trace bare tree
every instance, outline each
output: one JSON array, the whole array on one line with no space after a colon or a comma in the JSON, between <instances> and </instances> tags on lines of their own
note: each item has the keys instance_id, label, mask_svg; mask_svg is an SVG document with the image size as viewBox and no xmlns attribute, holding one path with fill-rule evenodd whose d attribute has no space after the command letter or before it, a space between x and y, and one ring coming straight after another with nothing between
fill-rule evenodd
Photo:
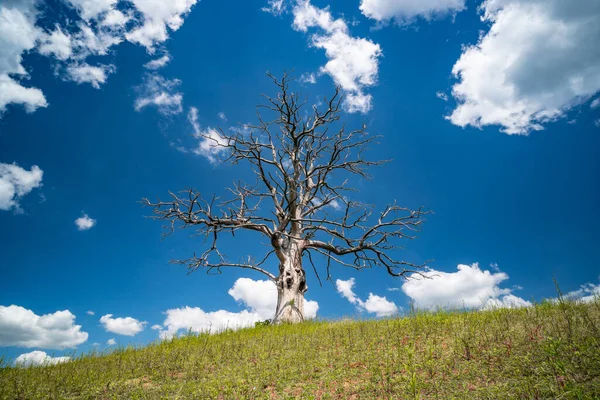
<instances>
[{"instance_id":1,"label":"bare tree","mask_svg":"<svg viewBox=\"0 0 600 400\"><path fill-rule=\"evenodd\" d=\"M304 261L311 265L320 283L319 269L330 281L332 263L358 270L382 266L390 276L403 277L419 272L424 266L394 258L400 239L412 239L422 223L425 210L411 210L392 203L375 215L372 206L350 200L347 180L354 176L369 178L366 168L379 165L382 161L367 161L362 153L377 137L366 134L366 126L350 131L339 124L342 98L337 87L332 98L310 109L297 93L291 92L289 85L294 79L285 74L281 81L269 74L279 92L276 97L265 96L266 103L257 107L258 123L230 135L221 130L218 135L203 135L234 164L242 162L251 164L257 177L256 185L235 184L229 191L231 195L228 200L204 199L196 189L170 194L170 200L153 202L143 198L143 203L153 208L154 218L169 221L167 234L178 228L193 228L210 241L208 248L201 254L186 260L172 261L188 266L191 272L201 269L218 274L225 267L242 268L260 272L276 284L278 296L274 321L298 322L304 320L304 296L308 288ZM241 230L255 231L268 239L269 252L260 261L250 258L234 261L218 250L220 234ZM265 265L272 253L278 258L279 266L277 273L271 273ZM315 265L316 256L321 257L323 264Z\"/></svg>"}]
</instances>

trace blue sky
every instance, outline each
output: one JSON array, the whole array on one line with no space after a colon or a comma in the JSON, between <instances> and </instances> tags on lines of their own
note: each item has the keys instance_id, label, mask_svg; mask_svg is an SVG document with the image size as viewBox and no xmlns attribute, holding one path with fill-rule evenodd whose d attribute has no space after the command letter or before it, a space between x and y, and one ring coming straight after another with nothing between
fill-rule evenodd
<instances>
[{"instance_id":1,"label":"blue sky","mask_svg":"<svg viewBox=\"0 0 600 400\"><path fill-rule=\"evenodd\" d=\"M350 127L367 123L369 133L382 135L379 145L370 149L371 158L394 160L371 171L372 181L356 181L356 199L382 206L389 202L432 210L417 240L407 243L401 257L418 263L430 259L432 281L403 281L387 276L383 270L351 271L336 267L332 282L320 286L309 270L307 298L323 319L351 315L375 317L406 309L411 300L423 308L458 306L519 306L555 296L554 276L565 293L584 298L600 291L596 251L600 236L600 159L596 156L600 145L600 51L592 45L600 38L600 7L595 0L578 0L566 8L561 0L310 1L299 0L235 2L183 0L155 6L147 0L0 0L0 355L12 358L38 350L57 356L110 347L109 338L121 345L146 343L191 327L202 329L266 319L274 306L274 293L262 277L233 270L216 277L198 273L187 276L184 267L167 264L172 258L187 258L204 247L202 241L182 231L161 241L161 223L144 218L152 212L138 204L141 197L165 197L167 191L194 187L207 195L222 194L233 181L253 178L248 168L221 163L218 155L193 134L255 122L255 106L261 102L261 93L275 94L266 71L281 75L285 69L298 77L297 88L313 103L339 85L346 97L343 119ZM222 243L232 257L265 254L259 239L248 233Z\"/></svg>"}]
</instances>

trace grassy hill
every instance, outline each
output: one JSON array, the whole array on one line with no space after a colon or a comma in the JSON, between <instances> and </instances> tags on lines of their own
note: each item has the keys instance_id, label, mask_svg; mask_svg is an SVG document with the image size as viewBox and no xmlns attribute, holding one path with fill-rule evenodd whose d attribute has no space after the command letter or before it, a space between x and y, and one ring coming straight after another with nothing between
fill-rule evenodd
<instances>
[{"instance_id":1,"label":"grassy hill","mask_svg":"<svg viewBox=\"0 0 600 400\"><path fill-rule=\"evenodd\" d=\"M271 399L304 398L376 399L600 399L600 300L587 304L565 302L558 304L543 304L524 309L503 309L481 312L453 312L419 313L401 318L370 321L307 322L299 325L264 326L212 335L191 335L137 349L124 347L109 354L90 354L60 365L26 368L5 367L0 370L0 399Z\"/></svg>"}]
</instances>

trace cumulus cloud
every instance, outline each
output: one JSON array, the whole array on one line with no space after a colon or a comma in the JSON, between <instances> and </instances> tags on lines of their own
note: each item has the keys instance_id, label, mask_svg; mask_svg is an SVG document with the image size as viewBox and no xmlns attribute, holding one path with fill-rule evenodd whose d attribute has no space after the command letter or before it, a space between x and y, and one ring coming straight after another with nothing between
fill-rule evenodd
<instances>
[{"instance_id":1,"label":"cumulus cloud","mask_svg":"<svg viewBox=\"0 0 600 400\"><path fill-rule=\"evenodd\" d=\"M208 332L218 332L224 329L238 329L244 327L252 326L255 322L261 320L258 315L247 310L239 312L232 312L221 310L210 312L205 312L200 308L187 306L182 308L170 309L165 312L167 316L163 324L165 328L160 330L160 338L170 338L176 335L179 331Z\"/></svg>"},{"instance_id":2,"label":"cumulus cloud","mask_svg":"<svg viewBox=\"0 0 600 400\"><path fill-rule=\"evenodd\" d=\"M22 84L23 78L28 78L28 74L22 64L22 56L25 52L32 51L59 61L56 65L56 74L62 78L80 83L89 83L96 88L105 83L109 74L116 70L113 65L102 65L92 66L86 61L89 56L107 56L112 47L126 40L144 46L152 53L156 45L167 40L169 36L169 30L174 31L180 28L186 16L198 0L182 0L158 2L153 0L131 0L126 13L116 8L120 0L65 0L65 4L77 11L81 18L76 18L67 25L56 25L52 31L47 31L36 25L40 16L39 7L43 2L39 0L11 0L0 3L0 117L9 104L22 104L27 112L32 112L41 107L48 107L48 102L40 89ZM170 96L165 93L157 97L140 102L141 106L160 102L162 111L176 109L180 95ZM158 68L165 65L168 60L164 58L147 63L148 68Z\"/></svg>"},{"instance_id":3,"label":"cumulus cloud","mask_svg":"<svg viewBox=\"0 0 600 400\"><path fill-rule=\"evenodd\" d=\"M168 80L157 74L148 74L143 85L138 88L139 95L134 104L135 110L139 111L147 107L152 106L156 107L161 114L166 115L173 115L181 113L183 110L182 104L183 100L183 95L176 90L181 83L181 81L177 79Z\"/></svg>"},{"instance_id":4,"label":"cumulus cloud","mask_svg":"<svg viewBox=\"0 0 600 400\"><path fill-rule=\"evenodd\" d=\"M181 331L208 332L218 332L224 329L237 329L254 325L255 322L274 318L277 299L277 290L273 282L265 280L256 281L248 278L239 278L228 292L235 300L243 304L247 309L237 312L222 310L207 312L197 307L184 307L165 311L166 318L162 326L157 324L151 328L157 330L162 338L171 338ZM315 318L319 309L318 302L305 300L304 309L306 318Z\"/></svg>"},{"instance_id":5,"label":"cumulus cloud","mask_svg":"<svg viewBox=\"0 0 600 400\"><path fill-rule=\"evenodd\" d=\"M353 288L355 284L355 278L351 278L348 280L339 280L341 279L336 280L336 288L339 293L345 298L353 304L359 304L360 301L353 291Z\"/></svg>"},{"instance_id":6,"label":"cumulus cloud","mask_svg":"<svg viewBox=\"0 0 600 400\"><path fill-rule=\"evenodd\" d=\"M116 29L123 27L127 22L131 20L130 16L125 14L118 10L113 9L107 12L101 22L101 26Z\"/></svg>"},{"instance_id":7,"label":"cumulus cloud","mask_svg":"<svg viewBox=\"0 0 600 400\"><path fill-rule=\"evenodd\" d=\"M166 54L161 57L156 59L154 59L145 64L144 67L151 70L157 70L167 65L171 60L170 55Z\"/></svg>"},{"instance_id":8,"label":"cumulus cloud","mask_svg":"<svg viewBox=\"0 0 600 400\"><path fill-rule=\"evenodd\" d=\"M579 301L588 303L600 298L600 284L586 283L578 289L574 291L568 292L564 297L571 300Z\"/></svg>"},{"instance_id":9,"label":"cumulus cloud","mask_svg":"<svg viewBox=\"0 0 600 400\"><path fill-rule=\"evenodd\" d=\"M600 108L600 98L596 98L591 102L590 107L591 108L593 109Z\"/></svg>"},{"instance_id":10,"label":"cumulus cloud","mask_svg":"<svg viewBox=\"0 0 600 400\"><path fill-rule=\"evenodd\" d=\"M95 226L97 221L96 220L91 218L86 214L84 213L81 217L77 218L74 222L78 229L78 230L83 231L88 230ZM88 314L92 315L94 315L92 311L92 314L88 311Z\"/></svg>"},{"instance_id":11,"label":"cumulus cloud","mask_svg":"<svg viewBox=\"0 0 600 400\"><path fill-rule=\"evenodd\" d=\"M42 33L35 25L38 13L36 1L30 0L5 2L0 5L0 115L6 111L7 105L12 103L23 105L27 112L32 112L41 107L46 107L48 104L42 91L36 88L23 86L18 77L27 77L27 73L22 64L22 54L34 48Z\"/></svg>"},{"instance_id":12,"label":"cumulus cloud","mask_svg":"<svg viewBox=\"0 0 600 400\"><path fill-rule=\"evenodd\" d=\"M272 318L275 311L277 295L277 290L275 285L270 280L260 280L256 281L248 278L241 278L235 281L233 286L228 292L235 300L244 304L253 313L258 314L261 318L266 319Z\"/></svg>"},{"instance_id":13,"label":"cumulus cloud","mask_svg":"<svg viewBox=\"0 0 600 400\"><path fill-rule=\"evenodd\" d=\"M100 320L101 323L104 327L107 332L117 333L118 334L128 336L134 336L143 330L147 322L142 322L136 319L130 317L120 318L111 318L114 316L112 314L108 314L101 317Z\"/></svg>"},{"instance_id":14,"label":"cumulus cloud","mask_svg":"<svg viewBox=\"0 0 600 400\"><path fill-rule=\"evenodd\" d=\"M0 306L0 346L14 346L30 348L34 347L50 349L74 348L88 340L88 333L82 332L80 325L74 325L75 316L70 311L66 310L39 316L32 311L16 305L7 306Z\"/></svg>"},{"instance_id":15,"label":"cumulus cloud","mask_svg":"<svg viewBox=\"0 0 600 400\"><path fill-rule=\"evenodd\" d=\"M528 301L514 295L509 294L499 298L491 298L487 300L483 308L487 310L491 309L504 308L515 308L528 307L532 305L532 303Z\"/></svg>"},{"instance_id":16,"label":"cumulus cloud","mask_svg":"<svg viewBox=\"0 0 600 400\"><path fill-rule=\"evenodd\" d=\"M399 310L395 303L389 301L384 297L379 296L369 293L368 299L364 303L364 309L369 313L374 313L378 317L382 317L397 314Z\"/></svg>"},{"instance_id":17,"label":"cumulus cloud","mask_svg":"<svg viewBox=\"0 0 600 400\"><path fill-rule=\"evenodd\" d=\"M116 70L113 65L108 65L92 66L86 63L82 63L80 64L74 64L67 67L67 78L77 83L90 83L94 88L99 89L101 84L105 83L108 75Z\"/></svg>"},{"instance_id":18,"label":"cumulus cloud","mask_svg":"<svg viewBox=\"0 0 600 400\"><path fill-rule=\"evenodd\" d=\"M198 121L198 111L195 107L191 107L188 113L188 119L194 130L194 138L198 139L198 146L191 151L195 154L203 156L212 164L216 164L219 160L219 156L227 152L227 148L225 147L228 143L228 139L215 129L209 127L202 129Z\"/></svg>"},{"instance_id":19,"label":"cumulus cloud","mask_svg":"<svg viewBox=\"0 0 600 400\"><path fill-rule=\"evenodd\" d=\"M346 110L351 113L356 112L367 113L372 107L372 95L363 93L366 88L377 84L379 57L383 56L380 46L370 40L351 36L346 22L342 19L334 19L328 7L321 9L313 6L309 0L298 0L292 10L294 18L293 29L307 33L311 29L317 29L317 33L311 34L311 46L325 50L328 61L320 70L320 72L330 75L346 94L345 103Z\"/></svg>"},{"instance_id":20,"label":"cumulus cloud","mask_svg":"<svg viewBox=\"0 0 600 400\"><path fill-rule=\"evenodd\" d=\"M36 350L29 353L25 353L18 356L15 361L15 365L22 367L35 366L54 365L66 362L70 360L70 357L52 357L42 351Z\"/></svg>"},{"instance_id":21,"label":"cumulus cloud","mask_svg":"<svg viewBox=\"0 0 600 400\"><path fill-rule=\"evenodd\" d=\"M0 163L0 210L8 210L13 209L20 213L19 200L24 196L29 193L35 188L42 186L43 171L37 166L33 165L29 171L20 167L16 164L10 164Z\"/></svg>"},{"instance_id":22,"label":"cumulus cloud","mask_svg":"<svg viewBox=\"0 0 600 400\"><path fill-rule=\"evenodd\" d=\"M41 90L34 88L21 86L21 84L7 75L0 73L0 118L6 110L8 104L22 104L27 112L31 113L40 107L47 107L48 104Z\"/></svg>"},{"instance_id":23,"label":"cumulus cloud","mask_svg":"<svg viewBox=\"0 0 600 400\"><path fill-rule=\"evenodd\" d=\"M336 287L338 292L352 304L356 305L357 309L360 311L366 311L374 314L378 317L383 317L393 315L398 313L399 309L396 304L388 300L384 297L378 296L370 292L366 302L357 297L353 290L355 283L354 277L347 280L336 280Z\"/></svg>"},{"instance_id":24,"label":"cumulus cloud","mask_svg":"<svg viewBox=\"0 0 600 400\"><path fill-rule=\"evenodd\" d=\"M23 104L27 111L33 112L39 107L46 107L47 103L43 94L38 88L26 88L19 83L16 76L27 77L27 73L21 63L23 52L36 50L41 54L61 61L76 60L66 70L66 78L80 83L89 82L95 87L105 82L107 74L115 69L109 66L91 67L83 61L88 55L105 55L111 46L119 43L123 40L118 33L105 31L98 27L93 29L86 21L73 24L80 29L72 34L57 24L52 32L48 33L35 25L40 13L36 6L42 2L31 0L11 1L0 6L0 112L4 111L8 103ZM93 17L98 9L106 10L106 1L77 0L71 2L81 13L84 18Z\"/></svg>"},{"instance_id":25,"label":"cumulus cloud","mask_svg":"<svg viewBox=\"0 0 600 400\"><path fill-rule=\"evenodd\" d=\"M109 339L107 342L107 346L111 346L116 345L116 340L113 338Z\"/></svg>"},{"instance_id":26,"label":"cumulus cloud","mask_svg":"<svg viewBox=\"0 0 600 400\"><path fill-rule=\"evenodd\" d=\"M79 62L83 62L87 56L104 56L109 54L109 50L114 46L122 42L123 38L119 31L115 31L103 28L95 29L89 23L83 22L79 22L77 25L79 30L71 36L73 37L72 44L74 51L74 55L72 58Z\"/></svg>"},{"instance_id":27,"label":"cumulus cloud","mask_svg":"<svg viewBox=\"0 0 600 400\"><path fill-rule=\"evenodd\" d=\"M40 54L48 56L52 55L58 59L63 61L69 59L73 54L72 38L69 34L64 32L58 24L53 32L49 34L44 34L40 40L41 42L38 48Z\"/></svg>"},{"instance_id":28,"label":"cumulus cloud","mask_svg":"<svg viewBox=\"0 0 600 400\"><path fill-rule=\"evenodd\" d=\"M465 47L462 54L451 70L459 81L452 87L452 94L459 104L448 118L454 125L481 127L495 124L508 134L526 134L532 131L542 130L544 124L562 117L571 109L584 102L600 90L600 49L596 44L600 39L600 3L596 0L582 0L575 2L567 2L563 0L486 0L481 4L482 19L491 25L487 33L482 34L477 44Z\"/></svg>"},{"instance_id":29,"label":"cumulus cloud","mask_svg":"<svg viewBox=\"0 0 600 400\"><path fill-rule=\"evenodd\" d=\"M89 309L86 313L87 315L94 316L95 314L95 312L90 310Z\"/></svg>"},{"instance_id":30,"label":"cumulus cloud","mask_svg":"<svg viewBox=\"0 0 600 400\"><path fill-rule=\"evenodd\" d=\"M361 0L360 9L363 14L367 17L382 22L388 21L393 19L399 24L404 24L409 23L417 17L421 17L427 20L459 12L465 9L465 0Z\"/></svg>"},{"instance_id":31,"label":"cumulus cloud","mask_svg":"<svg viewBox=\"0 0 600 400\"><path fill-rule=\"evenodd\" d=\"M131 42L145 46L150 53L154 52L156 44L164 42L168 39L168 34L167 27L173 31L178 30L182 25L184 21L184 16L188 14L197 2L197 0L158 1L152 0L131 0L137 9L143 16L143 22L134 29L126 34L126 38Z\"/></svg>"},{"instance_id":32,"label":"cumulus cloud","mask_svg":"<svg viewBox=\"0 0 600 400\"><path fill-rule=\"evenodd\" d=\"M527 306L532 304L511 294L512 290L500 288L500 284L508 279L508 274L501 272L493 273L487 270L481 270L477 263L470 265L458 265L456 272L445 272L433 270L429 270L424 273L430 280L414 275L401 286L402 291L413 300L417 308L427 309L446 308L450 309L469 308L512 307Z\"/></svg>"},{"instance_id":33,"label":"cumulus cloud","mask_svg":"<svg viewBox=\"0 0 600 400\"><path fill-rule=\"evenodd\" d=\"M97 18L100 14L108 12L113 10L118 0L68 0L80 13L82 17L87 20Z\"/></svg>"}]
</instances>

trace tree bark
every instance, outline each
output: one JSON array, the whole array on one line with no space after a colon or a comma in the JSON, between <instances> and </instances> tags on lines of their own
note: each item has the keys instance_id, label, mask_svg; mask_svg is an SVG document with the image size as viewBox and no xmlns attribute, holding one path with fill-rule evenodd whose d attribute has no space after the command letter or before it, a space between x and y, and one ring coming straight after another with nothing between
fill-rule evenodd
<instances>
[{"instance_id":1,"label":"tree bark","mask_svg":"<svg viewBox=\"0 0 600 400\"><path fill-rule=\"evenodd\" d=\"M280 261L279 271L280 273L276 281L278 296L276 311L273 321L275 323L286 322L295 323L304 321L304 297L305 293L308 289L306 282L306 275L302 265L302 244L298 241L284 238L280 240L279 246L276 249L276 253Z\"/></svg>"}]
</instances>

